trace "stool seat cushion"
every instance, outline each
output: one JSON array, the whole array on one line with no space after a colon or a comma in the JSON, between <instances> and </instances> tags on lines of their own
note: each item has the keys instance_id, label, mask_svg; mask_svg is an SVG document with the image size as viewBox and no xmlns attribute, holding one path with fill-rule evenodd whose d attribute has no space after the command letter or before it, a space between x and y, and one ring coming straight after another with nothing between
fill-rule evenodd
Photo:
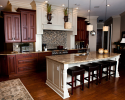
<instances>
[{"instance_id":1,"label":"stool seat cushion","mask_svg":"<svg viewBox=\"0 0 125 100\"><path fill-rule=\"evenodd\" d=\"M97 70L98 69L100 65L99 64L89 63L90 64L80 65L80 67L85 69L86 71L90 71Z\"/></svg>"},{"instance_id":2,"label":"stool seat cushion","mask_svg":"<svg viewBox=\"0 0 125 100\"><path fill-rule=\"evenodd\" d=\"M99 62L105 63L109 63L111 65L116 65L117 63L117 61L111 60L107 60L105 61L101 61Z\"/></svg>"},{"instance_id":3,"label":"stool seat cushion","mask_svg":"<svg viewBox=\"0 0 125 100\"><path fill-rule=\"evenodd\" d=\"M75 67L68 68L67 73L72 76L80 75L85 73L85 69L82 68L77 66L73 66Z\"/></svg>"},{"instance_id":4,"label":"stool seat cushion","mask_svg":"<svg viewBox=\"0 0 125 100\"><path fill-rule=\"evenodd\" d=\"M98 61L100 62L92 62L95 64L99 64L101 68L104 68L111 65L110 64L109 62Z\"/></svg>"}]
</instances>

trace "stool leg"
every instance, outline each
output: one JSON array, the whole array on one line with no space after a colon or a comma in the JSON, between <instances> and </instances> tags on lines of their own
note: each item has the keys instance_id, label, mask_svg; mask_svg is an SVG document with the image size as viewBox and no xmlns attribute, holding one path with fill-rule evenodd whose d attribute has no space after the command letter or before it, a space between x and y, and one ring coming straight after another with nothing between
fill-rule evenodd
<instances>
[{"instance_id":1,"label":"stool leg","mask_svg":"<svg viewBox=\"0 0 125 100\"><path fill-rule=\"evenodd\" d=\"M76 86L76 75L75 77L75 88Z\"/></svg>"},{"instance_id":2,"label":"stool leg","mask_svg":"<svg viewBox=\"0 0 125 100\"><path fill-rule=\"evenodd\" d=\"M108 82L108 66L107 69L107 79L106 79Z\"/></svg>"},{"instance_id":3,"label":"stool leg","mask_svg":"<svg viewBox=\"0 0 125 100\"><path fill-rule=\"evenodd\" d=\"M82 90L84 90L84 73L82 76Z\"/></svg>"},{"instance_id":4,"label":"stool leg","mask_svg":"<svg viewBox=\"0 0 125 100\"><path fill-rule=\"evenodd\" d=\"M92 71L92 83L93 81L94 71Z\"/></svg>"},{"instance_id":5,"label":"stool leg","mask_svg":"<svg viewBox=\"0 0 125 100\"><path fill-rule=\"evenodd\" d=\"M110 74L111 66L109 66L109 81L110 79Z\"/></svg>"},{"instance_id":6,"label":"stool leg","mask_svg":"<svg viewBox=\"0 0 125 100\"><path fill-rule=\"evenodd\" d=\"M100 74L99 73L100 78L98 79L100 79L100 83L101 83L102 75L102 67L99 72Z\"/></svg>"},{"instance_id":7,"label":"stool leg","mask_svg":"<svg viewBox=\"0 0 125 100\"><path fill-rule=\"evenodd\" d=\"M90 86L90 70L88 73L88 89Z\"/></svg>"},{"instance_id":8,"label":"stool leg","mask_svg":"<svg viewBox=\"0 0 125 100\"><path fill-rule=\"evenodd\" d=\"M72 88L71 95L73 95L73 85L74 77L72 77Z\"/></svg>"},{"instance_id":9,"label":"stool leg","mask_svg":"<svg viewBox=\"0 0 125 100\"><path fill-rule=\"evenodd\" d=\"M97 72L97 81L96 85L98 85L98 69Z\"/></svg>"},{"instance_id":10,"label":"stool leg","mask_svg":"<svg viewBox=\"0 0 125 100\"><path fill-rule=\"evenodd\" d=\"M116 77L116 64L115 67L114 77Z\"/></svg>"}]
</instances>

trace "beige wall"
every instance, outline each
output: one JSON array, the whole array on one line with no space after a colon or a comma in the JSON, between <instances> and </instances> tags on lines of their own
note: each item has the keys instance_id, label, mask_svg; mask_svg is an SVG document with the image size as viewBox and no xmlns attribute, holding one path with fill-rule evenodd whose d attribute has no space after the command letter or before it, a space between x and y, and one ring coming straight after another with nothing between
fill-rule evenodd
<instances>
[{"instance_id":1,"label":"beige wall","mask_svg":"<svg viewBox=\"0 0 125 100\"><path fill-rule=\"evenodd\" d=\"M112 51L113 53L113 49L116 48L116 47L117 46L112 43L116 42L120 41L121 37L121 18L118 14L118 16L113 16L106 20L105 25L110 26L112 23L112 39L111 37L112 41L111 39L112 42L111 43L112 47Z\"/></svg>"},{"instance_id":2,"label":"beige wall","mask_svg":"<svg viewBox=\"0 0 125 100\"><path fill-rule=\"evenodd\" d=\"M95 36L91 36L89 32L89 45L90 51L96 51L96 47L97 33L97 20L98 16L91 16L90 18L90 22L92 26L93 24L93 29L96 33L96 35ZM88 20L88 17L87 18Z\"/></svg>"},{"instance_id":3,"label":"beige wall","mask_svg":"<svg viewBox=\"0 0 125 100\"><path fill-rule=\"evenodd\" d=\"M113 29L112 38L112 49L116 47L117 46L113 44L115 42L117 42L121 40L121 34L120 30L121 26L121 17L119 16L113 16Z\"/></svg>"}]
</instances>

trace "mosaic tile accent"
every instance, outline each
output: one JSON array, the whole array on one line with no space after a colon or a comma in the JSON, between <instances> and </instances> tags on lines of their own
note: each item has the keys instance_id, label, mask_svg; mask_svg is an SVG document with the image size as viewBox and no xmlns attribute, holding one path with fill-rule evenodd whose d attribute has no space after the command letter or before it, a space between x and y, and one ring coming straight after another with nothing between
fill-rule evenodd
<instances>
[{"instance_id":1,"label":"mosaic tile accent","mask_svg":"<svg viewBox=\"0 0 125 100\"><path fill-rule=\"evenodd\" d=\"M0 82L0 100L34 100L27 90L23 84L20 79L15 79L11 80Z\"/></svg>"},{"instance_id":2,"label":"mosaic tile accent","mask_svg":"<svg viewBox=\"0 0 125 100\"><path fill-rule=\"evenodd\" d=\"M66 48L67 46L67 33L64 31L50 31L46 30L46 32L45 30L42 36L42 44L47 44L47 49L53 49L58 48L56 47L60 45L64 47L62 48Z\"/></svg>"},{"instance_id":3,"label":"mosaic tile accent","mask_svg":"<svg viewBox=\"0 0 125 100\"><path fill-rule=\"evenodd\" d=\"M19 45L23 43L13 43L13 51L15 51L20 52L20 48ZM29 51L32 52L33 52L34 48L33 50L33 43L29 43ZM18 48L17 46L18 44Z\"/></svg>"}]
</instances>

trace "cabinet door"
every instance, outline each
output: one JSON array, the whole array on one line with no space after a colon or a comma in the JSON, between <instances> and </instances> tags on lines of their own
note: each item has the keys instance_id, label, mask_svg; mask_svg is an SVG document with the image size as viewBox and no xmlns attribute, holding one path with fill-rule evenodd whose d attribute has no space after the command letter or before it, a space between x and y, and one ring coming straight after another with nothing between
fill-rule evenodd
<instances>
[{"instance_id":1,"label":"cabinet door","mask_svg":"<svg viewBox=\"0 0 125 100\"><path fill-rule=\"evenodd\" d=\"M8 66L8 71L9 75L16 74L16 62L15 55L9 55L11 56L7 56Z\"/></svg>"},{"instance_id":2,"label":"cabinet door","mask_svg":"<svg viewBox=\"0 0 125 100\"><path fill-rule=\"evenodd\" d=\"M20 29L20 15L14 15L13 18L13 39L14 41L12 42L21 42L21 38Z\"/></svg>"},{"instance_id":3,"label":"cabinet door","mask_svg":"<svg viewBox=\"0 0 125 100\"><path fill-rule=\"evenodd\" d=\"M12 26L13 28L12 23L12 15L7 15L9 14L5 15L4 16L4 24L5 38L5 42L8 43L12 43L13 41L13 36L12 32L13 34Z\"/></svg>"},{"instance_id":4,"label":"cabinet door","mask_svg":"<svg viewBox=\"0 0 125 100\"><path fill-rule=\"evenodd\" d=\"M36 14L34 13L29 13L29 27L28 40L30 42L36 42Z\"/></svg>"},{"instance_id":5,"label":"cabinet door","mask_svg":"<svg viewBox=\"0 0 125 100\"><path fill-rule=\"evenodd\" d=\"M28 30L29 26L29 22L28 19L29 21L28 13L26 12L21 12L21 24L22 38L22 42L28 42L28 33L29 31Z\"/></svg>"},{"instance_id":6,"label":"cabinet door","mask_svg":"<svg viewBox=\"0 0 125 100\"><path fill-rule=\"evenodd\" d=\"M47 52L43 53L39 53L38 56L38 62L39 66L38 70L45 70L46 68L46 56L51 56L52 54L52 52Z\"/></svg>"}]
</instances>

